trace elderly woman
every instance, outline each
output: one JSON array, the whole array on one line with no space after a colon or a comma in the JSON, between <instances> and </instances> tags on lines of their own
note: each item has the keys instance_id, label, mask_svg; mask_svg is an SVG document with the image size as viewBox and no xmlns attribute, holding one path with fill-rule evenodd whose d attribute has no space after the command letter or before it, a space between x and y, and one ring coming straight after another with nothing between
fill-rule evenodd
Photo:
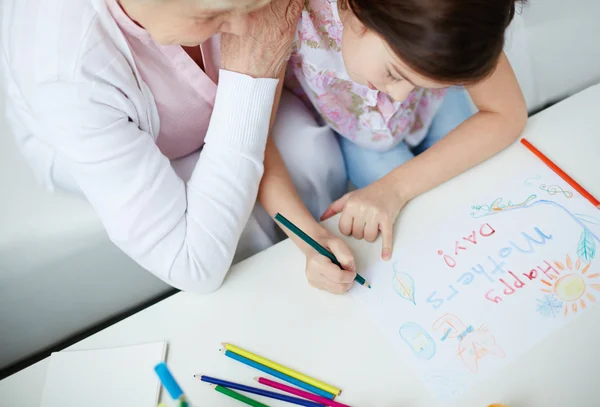
<instances>
[{"instance_id":1,"label":"elderly woman","mask_svg":"<svg viewBox=\"0 0 600 407\"><path fill-rule=\"evenodd\" d=\"M99 214L111 240L134 260L166 282L181 289L201 293L218 289L235 256L240 259L273 244L281 237L267 212L255 203L264 171L265 179L260 198L273 211L281 194L295 194L294 185L313 217L318 215L343 193L346 179L339 148L331 130L318 126L303 104L285 92L274 125L271 119L279 102L282 75L302 6L300 0L168 0L3 0L0 23L2 38L0 64L9 99L7 117L22 152L39 180L47 187L82 194Z\"/></svg>"}]
</instances>

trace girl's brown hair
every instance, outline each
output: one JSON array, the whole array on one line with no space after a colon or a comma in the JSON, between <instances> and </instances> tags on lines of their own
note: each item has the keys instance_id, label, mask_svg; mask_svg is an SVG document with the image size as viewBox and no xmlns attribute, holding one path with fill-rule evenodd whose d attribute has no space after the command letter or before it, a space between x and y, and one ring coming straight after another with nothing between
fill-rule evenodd
<instances>
[{"instance_id":1,"label":"girl's brown hair","mask_svg":"<svg viewBox=\"0 0 600 407\"><path fill-rule=\"evenodd\" d=\"M504 46L504 32L514 17L516 3L525 3L526 0L339 0L341 9L350 9L357 18L366 28L379 34L401 60L418 73L430 79L448 83L473 83L485 78L493 72Z\"/></svg>"}]
</instances>

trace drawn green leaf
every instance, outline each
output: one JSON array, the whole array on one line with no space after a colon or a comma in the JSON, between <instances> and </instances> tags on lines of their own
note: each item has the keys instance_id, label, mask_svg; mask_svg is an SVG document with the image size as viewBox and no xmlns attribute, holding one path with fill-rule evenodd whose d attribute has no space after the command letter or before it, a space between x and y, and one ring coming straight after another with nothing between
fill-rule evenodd
<instances>
[{"instance_id":1,"label":"drawn green leaf","mask_svg":"<svg viewBox=\"0 0 600 407\"><path fill-rule=\"evenodd\" d=\"M591 262L595 256L596 250L596 244L594 239L590 232L585 228L583 232L582 232L580 240L578 244L577 251L578 257L587 262Z\"/></svg>"}]
</instances>

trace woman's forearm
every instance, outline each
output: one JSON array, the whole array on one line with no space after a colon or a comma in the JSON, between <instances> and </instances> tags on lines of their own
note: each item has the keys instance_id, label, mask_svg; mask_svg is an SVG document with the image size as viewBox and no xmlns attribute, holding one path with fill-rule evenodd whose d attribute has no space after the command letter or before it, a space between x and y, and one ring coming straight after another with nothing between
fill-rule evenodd
<instances>
[{"instance_id":1,"label":"woman's forearm","mask_svg":"<svg viewBox=\"0 0 600 407\"><path fill-rule=\"evenodd\" d=\"M56 147L82 191L97 212L112 241L140 265L171 285L184 290L200 293L212 291L219 287L231 264L239 239L253 209L263 173L264 151L277 79L254 79L238 74L222 72L203 151L187 184L178 177L167 158L160 152L152 136L139 128L126 114L111 106L126 105L127 100L111 85L62 82L39 84L29 95L28 104L40 125L45 129L47 142Z\"/></svg>"}]
</instances>

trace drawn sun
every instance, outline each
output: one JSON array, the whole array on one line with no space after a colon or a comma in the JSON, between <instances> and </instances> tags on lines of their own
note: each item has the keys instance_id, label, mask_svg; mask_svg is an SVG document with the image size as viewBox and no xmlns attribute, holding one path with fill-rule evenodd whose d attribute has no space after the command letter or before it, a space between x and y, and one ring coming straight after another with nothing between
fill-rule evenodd
<instances>
[{"instance_id":1,"label":"drawn sun","mask_svg":"<svg viewBox=\"0 0 600 407\"><path fill-rule=\"evenodd\" d=\"M589 291L590 288L600 292L600 284L591 282L594 279L600 277L600 273L586 274L591 266L590 262L580 270L582 263L580 258L574 263L567 253L566 260L566 265L558 261L554 261L554 265L560 270L557 275L549 274L549 281L544 279L540 280L549 288L542 288L541 291L547 293L552 293L565 303L564 313L565 317L569 311L569 307L575 313L580 309L586 308L585 298L595 303L596 299ZM564 271L568 274L559 274Z\"/></svg>"}]
</instances>

